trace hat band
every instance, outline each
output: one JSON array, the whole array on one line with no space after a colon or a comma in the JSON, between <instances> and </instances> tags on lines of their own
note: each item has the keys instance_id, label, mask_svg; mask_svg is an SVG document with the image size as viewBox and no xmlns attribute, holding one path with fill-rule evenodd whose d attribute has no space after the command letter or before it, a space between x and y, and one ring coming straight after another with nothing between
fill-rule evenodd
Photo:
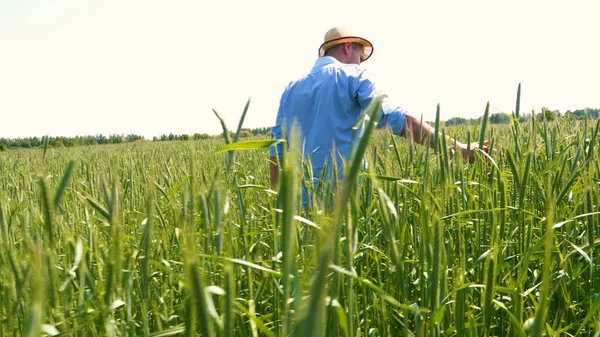
<instances>
[{"instance_id":1,"label":"hat band","mask_svg":"<svg viewBox=\"0 0 600 337\"><path fill-rule=\"evenodd\" d=\"M319 49L319 58L324 57L325 53L331 48L337 45L347 42L359 43L364 47L363 62L367 60L371 56L373 52L373 45L366 39L355 36L344 36L346 37L341 37L327 41L322 44Z\"/></svg>"}]
</instances>

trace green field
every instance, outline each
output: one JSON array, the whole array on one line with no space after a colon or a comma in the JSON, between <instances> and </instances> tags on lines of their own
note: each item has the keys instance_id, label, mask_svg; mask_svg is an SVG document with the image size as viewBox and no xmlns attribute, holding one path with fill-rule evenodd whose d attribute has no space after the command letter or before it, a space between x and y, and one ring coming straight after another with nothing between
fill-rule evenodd
<instances>
[{"instance_id":1,"label":"green field","mask_svg":"<svg viewBox=\"0 0 600 337\"><path fill-rule=\"evenodd\" d=\"M600 165L597 120L535 120L507 125L483 125L443 130L463 142L490 139L493 161L478 152L472 165L450 152L441 137L435 150L419 146L380 129L362 141L356 156L347 161L346 180L335 186L311 186L320 198L307 211L298 207L300 186L306 183L301 172L309 167L299 159L292 143L282 163L281 190L270 190L267 149L250 149L213 153L226 144L226 139L36 149L0 152L0 336L111 336L567 336L593 336L600 331L600 231L599 189ZM368 173L359 170L363 151L370 164ZM251 147L269 145L256 141Z\"/></svg>"}]
</instances>

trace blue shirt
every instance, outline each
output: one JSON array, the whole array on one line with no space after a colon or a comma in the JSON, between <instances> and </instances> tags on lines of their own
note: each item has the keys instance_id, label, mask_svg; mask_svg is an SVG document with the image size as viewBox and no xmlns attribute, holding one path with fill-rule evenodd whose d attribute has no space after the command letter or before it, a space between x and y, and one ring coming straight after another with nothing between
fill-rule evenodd
<instances>
[{"instance_id":1,"label":"blue shirt","mask_svg":"<svg viewBox=\"0 0 600 337\"><path fill-rule=\"evenodd\" d=\"M364 69L357 65L341 63L332 57L328 56L317 59L310 73L288 84L281 97L275 125L271 130L273 139L281 139L283 127L289 133L295 120L300 128L300 138L305 158L311 157L313 178L318 179L325 162L329 162L327 172L331 173L332 151L335 147L338 170L342 173L342 159L346 160L362 128L353 129L359 120L363 111L375 97L382 95ZM385 96L382 105L382 111L378 127L390 127L393 133L398 135L403 131L406 113L404 109L391 105ZM277 147L271 147L270 154L275 157L282 153L283 146L279 143Z\"/></svg>"}]
</instances>

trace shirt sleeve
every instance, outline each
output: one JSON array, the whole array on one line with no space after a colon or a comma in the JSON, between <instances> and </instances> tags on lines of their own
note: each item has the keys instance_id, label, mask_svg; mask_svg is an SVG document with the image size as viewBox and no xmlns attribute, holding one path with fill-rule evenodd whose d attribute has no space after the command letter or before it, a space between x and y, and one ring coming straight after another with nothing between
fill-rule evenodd
<instances>
[{"instance_id":1,"label":"shirt sleeve","mask_svg":"<svg viewBox=\"0 0 600 337\"><path fill-rule=\"evenodd\" d=\"M406 110L399 106L393 105L387 96L377 88L375 84L368 76L365 71L362 71L358 77L357 90L357 99L363 110L371 103L372 99L383 94L385 96L382 103L382 108L378 128L389 127L395 135L400 135L404 129Z\"/></svg>"}]
</instances>

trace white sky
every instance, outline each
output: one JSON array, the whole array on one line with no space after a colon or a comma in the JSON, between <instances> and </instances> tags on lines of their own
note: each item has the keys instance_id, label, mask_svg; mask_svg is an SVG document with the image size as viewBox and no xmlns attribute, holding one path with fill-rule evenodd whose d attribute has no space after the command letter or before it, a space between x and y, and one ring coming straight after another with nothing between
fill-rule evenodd
<instances>
[{"instance_id":1,"label":"white sky","mask_svg":"<svg viewBox=\"0 0 600 337\"><path fill-rule=\"evenodd\" d=\"M563 112L587 107L600 108L600 2L596 1L436 1L256 1L54 0L0 0L0 137L11 138L48 135L57 136L128 134L133 133L149 138L163 134L220 133L220 124L212 112L213 107L224 117L230 129L235 129L246 101L252 98L245 127L272 126L282 90L289 81L311 70L325 31L340 24L370 40L375 46L374 55L364 65L393 102L433 121L437 103L441 105L441 118L481 116L488 100L496 112L514 110L517 85L522 82L522 112L539 111L543 106Z\"/></svg>"}]
</instances>

